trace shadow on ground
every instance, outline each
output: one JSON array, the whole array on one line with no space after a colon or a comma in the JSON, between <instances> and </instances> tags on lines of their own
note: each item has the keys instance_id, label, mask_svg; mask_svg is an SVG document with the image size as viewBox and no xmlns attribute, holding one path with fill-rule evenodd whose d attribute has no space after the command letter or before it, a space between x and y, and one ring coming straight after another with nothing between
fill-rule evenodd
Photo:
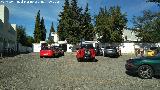
<instances>
[{"instance_id":1,"label":"shadow on ground","mask_svg":"<svg viewBox=\"0 0 160 90\"><path fill-rule=\"evenodd\" d=\"M137 73L134 73L127 71L125 73L130 76L135 77L139 77ZM160 74L159 76L157 75L156 75L152 77L155 77L153 78L160 79Z\"/></svg>"},{"instance_id":2,"label":"shadow on ground","mask_svg":"<svg viewBox=\"0 0 160 90\"><path fill-rule=\"evenodd\" d=\"M130 76L134 77L138 77L138 74L136 73L134 73L127 71L125 73Z\"/></svg>"},{"instance_id":3,"label":"shadow on ground","mask_svg":"<svg viewBox=\"0 0 160 90\"><path fill-rule=\"evenodd\" d=\"M96 59L92 60L82 60L78 62L98 62L98 60Z\"/></svg>"}]
</instances>

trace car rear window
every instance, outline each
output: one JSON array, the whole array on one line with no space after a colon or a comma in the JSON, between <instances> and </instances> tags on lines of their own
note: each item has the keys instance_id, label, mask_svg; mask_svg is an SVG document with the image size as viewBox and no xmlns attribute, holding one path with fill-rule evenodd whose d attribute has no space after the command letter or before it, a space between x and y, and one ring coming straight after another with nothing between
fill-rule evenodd
<instances>
[{"instance_id":1,"label":"car rear window","mask_svg":"<svg viewBox=\"0 0 160 90\"><path fill-rule=\"evenodd\" d=\"M116 47L111 46L107 46L106 49L116 49Z\"/></svg>"},{"instance_id":2,"label":"car rear window","mask_svg":"<svg viewBox=\"0 0 160 90\"><path fill-rule=\"evenodd\" d=\"M150 50L155 50L159 48L156 47L151 47Z\"/></svg>"},{"instance_id":3,"label":"car rear window","mask_svg":"<svg viewBox=\"0 0 160 90\"><path fill-rule=\"evenodd\" d=\"M93 44L82 44L82 48L88 48L86 49L93 48Z\"/></svg>"},{"instance_id":4,"label":"car rear window","mask_svg":"<svg viewBox=\"0 0 160 90\"><path fill-rule=\"evenodd\" d=\"M50 48L46 47L42 47L41 50L50 50Z\"/></svg>"}]
</instances>

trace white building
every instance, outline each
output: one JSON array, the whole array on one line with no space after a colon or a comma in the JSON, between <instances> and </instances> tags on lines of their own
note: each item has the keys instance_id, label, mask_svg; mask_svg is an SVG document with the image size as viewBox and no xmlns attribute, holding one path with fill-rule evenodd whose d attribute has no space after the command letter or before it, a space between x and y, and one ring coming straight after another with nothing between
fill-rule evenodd
<instances>
[{"instance_id":1,"label":"white building","mask_svg":"<svg viewBox=\"0 0 160 90\"><path fill-rule=\"evenodd\" d=\"M50 32L49 37L50 38L56 43L58 43L59 39L58 34L55 32Z\"/></svg>"},{"instance_id":2,"label":"white building","mask_svg":"<svg viewBox=\"0 0 160 90\"><path fill-rule=\"evenodd\" d=\"M16 50L16 41L17 37L15 36L17 36L16 31L16 24L10 24L9 21L9 11L7 7L3 5L0 5L0 51L1 53L3 49L6 48L14 48L12 49Z\"/></svg>"},{"instance_id":3,"label":"white building","mask_svg":"<svg viewBox=\"0 0 160 90\"><path fill-rule=\"evenodd\" d=\"M136 37L137 33L132 30L127 29L123 29L123 36L124 42L128 42L127 41L131 42L135 42L139 40L137 36Z\"/></svg>"}]
</instances>

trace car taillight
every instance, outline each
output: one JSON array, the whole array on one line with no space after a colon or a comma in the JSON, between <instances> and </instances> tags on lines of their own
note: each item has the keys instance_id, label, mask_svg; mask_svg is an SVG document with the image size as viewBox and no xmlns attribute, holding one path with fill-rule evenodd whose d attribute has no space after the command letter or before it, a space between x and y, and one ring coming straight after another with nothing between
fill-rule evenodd
<instances>
[{"instance_id":1,"label":"car taillight","mask_svg":"<svg viewBox=\"0 0 160 90\"><path fill-rule=\"evenodd\" d=\"M131 58L129 59L125 62L130 63L134 60Z\"/></svg>"}]
</instances>

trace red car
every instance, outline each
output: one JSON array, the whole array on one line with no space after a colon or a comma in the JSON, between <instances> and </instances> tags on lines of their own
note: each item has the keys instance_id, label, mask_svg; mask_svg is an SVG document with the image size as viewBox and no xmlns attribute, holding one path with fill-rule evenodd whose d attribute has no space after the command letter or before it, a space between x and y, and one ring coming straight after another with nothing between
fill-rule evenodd
<instances>
[{"instance_id":1,"label":"red car","mask_svg":"<svg viewBox=\"0 0 160 90\"><path fill-rule=\"evenodd\" d=\"M91 60L95 61L95 57L96 53L94 49L92 44L83 44L81 48L77 51L76 56L76 57L78 61L87 60Z\"/></svg>"},{"instance_id":2,"label":"red car","mask_svg":"<svg viewBox=\"0 0 160 90\"><path fill-rule=\"evenodd\" d=\"M52 49L48 47L43 47L40 51L40 58L47 57L54 57L55 55L55 51Z\"/></svg>"}]
</instances>

